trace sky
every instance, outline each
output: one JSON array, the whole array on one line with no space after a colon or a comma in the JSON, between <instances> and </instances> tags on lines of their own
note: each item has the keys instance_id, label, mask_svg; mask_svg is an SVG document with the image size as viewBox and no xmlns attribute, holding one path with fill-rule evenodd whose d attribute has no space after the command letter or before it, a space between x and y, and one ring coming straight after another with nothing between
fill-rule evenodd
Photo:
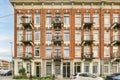
<instances>
[{"instance_id":1,"label":"sky","mask_svg":"<svg viewBox=\"0 0 120 80\"><path fill-rule=\"evenodd\" d=\"M13 46L14 42L13 44L14 40L14 35L13 37L14 33L14 11L13 7L10 2L9 0L0 0L0 59L11 61L12 59L11 54L13 54L13 50L14 44ZM12 45L11 43L12 41ZM12 51L11 49L12 47Z\"/></svg>"}]
</instances>

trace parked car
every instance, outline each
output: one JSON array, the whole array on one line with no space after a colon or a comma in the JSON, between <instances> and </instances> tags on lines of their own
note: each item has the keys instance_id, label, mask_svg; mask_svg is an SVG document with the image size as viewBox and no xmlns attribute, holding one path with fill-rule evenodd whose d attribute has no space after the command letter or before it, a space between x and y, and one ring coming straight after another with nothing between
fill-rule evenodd
<instances>
[{"instance_id":1,"label":"parked car","mask_svg":"<svg viewBox=\"0 0 120 80\"><path fill-rule=\"evenodd\" d=\"M72 80L105 80L101 77L98 77L90 73L78 73L75 75L74 76Z\"/></svg>"},{"instance_id":2,"label":"parked car","mask_svg":"<svg viewBox=\"0 0 120 80\"><path fill-rule=\"evenodd\" d=\"M116 73L112 74L106 77L106 80L120 80L120 73Z\"/></svg>"},{"instance_id":3,"label":"parked car","mask_svg":"<svg viewBox=\"0 0 120 80\"><path fill-rule=\"evenodd\" d=\"M12 76L12 71L10 70L11 71L7 71L7 72L2 75L4 76Z\"/></svg>"}]
</instances>

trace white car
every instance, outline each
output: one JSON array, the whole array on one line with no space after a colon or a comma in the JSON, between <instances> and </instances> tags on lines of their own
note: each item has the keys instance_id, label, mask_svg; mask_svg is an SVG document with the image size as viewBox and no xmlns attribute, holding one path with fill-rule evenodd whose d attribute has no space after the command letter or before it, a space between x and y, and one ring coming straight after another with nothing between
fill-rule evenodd
<instances>
[{"instance_id":1,"label":"white car","mask_svg":"<svg viewBox=\"0 0 120 80\"><path fill-rule=\"evenodd\" d=\"M74 76L72 79L73 80L105 80L101 77L98 77L92 74L88 73L78 73L75 75Z\"/></svg>"}]
</instances>

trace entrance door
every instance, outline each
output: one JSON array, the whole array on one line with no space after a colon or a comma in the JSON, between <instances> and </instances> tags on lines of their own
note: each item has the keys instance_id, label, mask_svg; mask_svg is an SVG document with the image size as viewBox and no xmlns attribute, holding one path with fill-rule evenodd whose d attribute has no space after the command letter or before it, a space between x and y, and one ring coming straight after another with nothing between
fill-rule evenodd
<instances>
[{"instance_id":1,"label":"entrance door","mask_svg":"<svg viewBox=\"0 0 120 80\"><path fill-rule=\"evenodd\" d=\"M36 66L36 77L40 77L41 75L41 66Z\"/></svg>"},{"instance_id":2,"label":"entrance door","mask_svg":"<svg viewBox=\"0 0 120 80\"><path fill-rule=\"evenodd\" d=\"M70 77L70 63L68 61L67 63L63 63L63 77L68 78Z\"/></svg>"},{"instance_id":3,"label":"entrance door","mask_svg":"<svg viewBox=\"0 0 120 80\"><path fill-rule=\"evenodd\" d=\"M55 75L60 75L61 70L60 67L60 62L56 62L55 65Z\"/></svg>"}]
</instances>

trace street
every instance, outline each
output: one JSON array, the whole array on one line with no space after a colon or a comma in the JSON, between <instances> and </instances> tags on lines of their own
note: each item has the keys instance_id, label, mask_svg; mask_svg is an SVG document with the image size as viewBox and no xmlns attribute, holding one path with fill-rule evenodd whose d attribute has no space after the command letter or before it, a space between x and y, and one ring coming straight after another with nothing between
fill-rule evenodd
<instances>
[{"instance_id":1,"label":"street","mask_svg":"<svg viewBox=\"0 0 120 80\"><path fill-rule=\"evenodd\" d=\"M13 80L12 77L13 76L0 76L0 80Z\"/></svg>"}]
</instances>

